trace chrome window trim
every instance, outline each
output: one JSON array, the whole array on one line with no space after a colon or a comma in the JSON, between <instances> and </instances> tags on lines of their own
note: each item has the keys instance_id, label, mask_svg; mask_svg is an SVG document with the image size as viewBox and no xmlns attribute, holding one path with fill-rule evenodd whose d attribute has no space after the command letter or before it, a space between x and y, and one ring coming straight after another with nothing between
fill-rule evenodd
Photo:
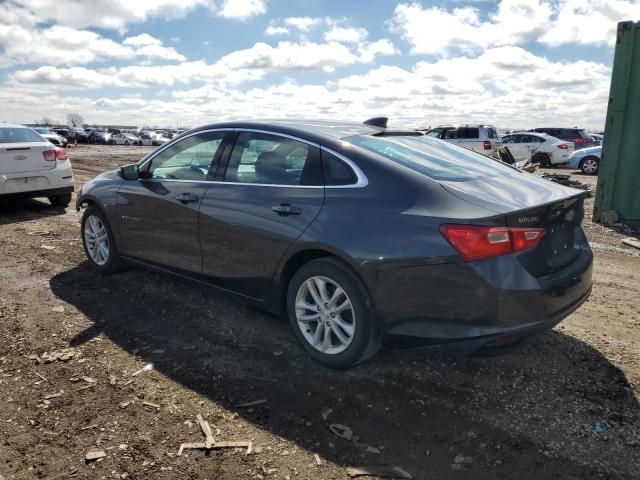
<instances>
[{"instance_id":1,"label":"chrome window trim","mask_svg":"<svg viewBox=\"0 0 640 480\"><path fill-rule=\"evenodd\" d=\"M220 132L235 131L240 133L245 132L249 132L260 133L288 138L294 140L313 146L333 155L348 165L356 175L357 180L354 184L330 186L322 185L292 185L270 184L206 180L157 179L149 178L144 181L157 180L164 182L177 182L221 184L270 187L281 188L297 188L318 189L323 188L334 189L357 188L365 188L368 184L368 179L362 170L349 158L331 149L317 143L295 136L282 133L259 129L230 128L216 128L196 131L167 143L156 151L150 153L148 157L144 158L141 162L139 168L142 169L157 156L166 149L182 140L197 134L213 132Z\"/></svg>"},{"instance_id":2,"label":"chrome window trim","mask_svg":"<svg viewBox=\"0 0 640 480\"><path fill-rule=\"evenodd\" d=\"M368 184L368 180L366 176L358 166L352 160L347 157L321 145L320 149L324 151L333 155L348 165L355 174L357 178L357 180L355 184L328 186L325 185L325 188L337 189L350 188L365 188Z\"/></svg>"}]
</instances>

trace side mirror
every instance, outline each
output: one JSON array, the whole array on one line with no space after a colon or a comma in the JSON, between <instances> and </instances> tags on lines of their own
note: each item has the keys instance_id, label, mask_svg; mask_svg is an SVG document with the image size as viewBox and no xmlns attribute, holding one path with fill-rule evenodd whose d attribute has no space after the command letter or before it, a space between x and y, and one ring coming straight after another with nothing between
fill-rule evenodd
<instances>
[{"instance_id":1,"label":"side mirror","mask_svg":"<svg viewBox=\"0 0 640 480\"><path fill-rule=\"evenodd\" d=\"M140 173L138 164L131 164L120 167L120 175L123 179L128 180L136 180L140 178Z\"/></svg>"}]
</instances>

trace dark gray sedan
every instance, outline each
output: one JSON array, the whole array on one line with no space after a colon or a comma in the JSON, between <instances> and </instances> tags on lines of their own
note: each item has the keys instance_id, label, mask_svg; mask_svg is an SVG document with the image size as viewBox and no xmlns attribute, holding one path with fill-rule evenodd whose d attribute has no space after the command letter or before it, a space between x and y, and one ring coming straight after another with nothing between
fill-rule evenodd
<instances>
[{"instance_id":1,"label":"dark gray sedan","mask_svg":"<svg viewBox=\"0 0 640 480\"><path fill-rule=\"evenodd\" d=\"M502 350L555 325L585 302L591 291L592 253L581 227L584 192L564 187L443 141L412 131L395 131L377 125L271 121L211 124L183 133L135 164L101 174L83 187L78 195L77 209L86 207L82 220L82 236L87 257L99 272L112 273L129 263L177 275L241 297L272 312L286 313L299 341L311 356L329 367L349 368L375 353L384 340L401 339L413 345L443 345L466 352Z\"/></svg>"}]
</instances>

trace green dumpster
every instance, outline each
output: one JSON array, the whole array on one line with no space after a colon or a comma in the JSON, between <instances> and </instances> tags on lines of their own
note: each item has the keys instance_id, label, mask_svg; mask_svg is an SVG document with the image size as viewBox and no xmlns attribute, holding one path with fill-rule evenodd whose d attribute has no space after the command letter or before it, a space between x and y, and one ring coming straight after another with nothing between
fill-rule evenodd
<instances>
[{"instance_id":1,"label":"green dumpster","mask_svg":"<svg viewBox=\"0 0 640 480\"><path fill-rule=\"evenodd\" d=\"M640 223L640 22L620 22L618 26L614 61L605 129L605 138L598 177L593 219L597 222L603 221L608 223L617 217L623 223Z\"/></svg>"}]
</instances>

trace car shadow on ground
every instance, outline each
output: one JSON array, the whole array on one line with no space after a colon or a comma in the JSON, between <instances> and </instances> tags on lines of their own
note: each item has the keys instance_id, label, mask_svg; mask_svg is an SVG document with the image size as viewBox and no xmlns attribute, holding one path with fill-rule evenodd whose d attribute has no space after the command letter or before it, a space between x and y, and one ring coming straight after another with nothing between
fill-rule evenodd
<instances>
[{"instance_id":1,"label":"car shadow on ground","mask_svg":"<svg viewBox=\"0 0 640 480\"><path fill-rule=\"evenodd\" d=\"M0 199L0 225L5 225L26 222L36 220L45 217L50 217L60 215L66 214L66 209L62 207L57 207L50 204L47 200L29 199Z\"/></svg>"},{"instance_id":2,"label":"car shadow on ground","mask_svg":"<svg viewBox=\"0 0 640 480\"><path fill-rule=\"evenodd\" d=\"M599 428L625 432L639 416L639 405L623 373L591 346L554 330L511 354L499 357L452 360L433 358L420 351L387 349L365 364L346 372L329 371L308 358L296 343L286 320L271 317L210 290L137 269L113 276L99 276L85 263L54 276L49 283L54 294L83 313L93 324L72 338L70 346L79 346L102 334L141 361L153 363L155 371L220 405L259 427L339 465L368 464L401 464L417 478L449 478L456 455L474 458L473 463L459 468L474 470L473 478L547 478L591 478L614 468L620 447L609 433L608 443L600 440ZM349 426L356 441L336 437L328 427L333 423ZM601 461L601 471L583 466L594 455ZM263 398L268 402L248 408L237 405Z\"/></svg>"}]
</instances>

